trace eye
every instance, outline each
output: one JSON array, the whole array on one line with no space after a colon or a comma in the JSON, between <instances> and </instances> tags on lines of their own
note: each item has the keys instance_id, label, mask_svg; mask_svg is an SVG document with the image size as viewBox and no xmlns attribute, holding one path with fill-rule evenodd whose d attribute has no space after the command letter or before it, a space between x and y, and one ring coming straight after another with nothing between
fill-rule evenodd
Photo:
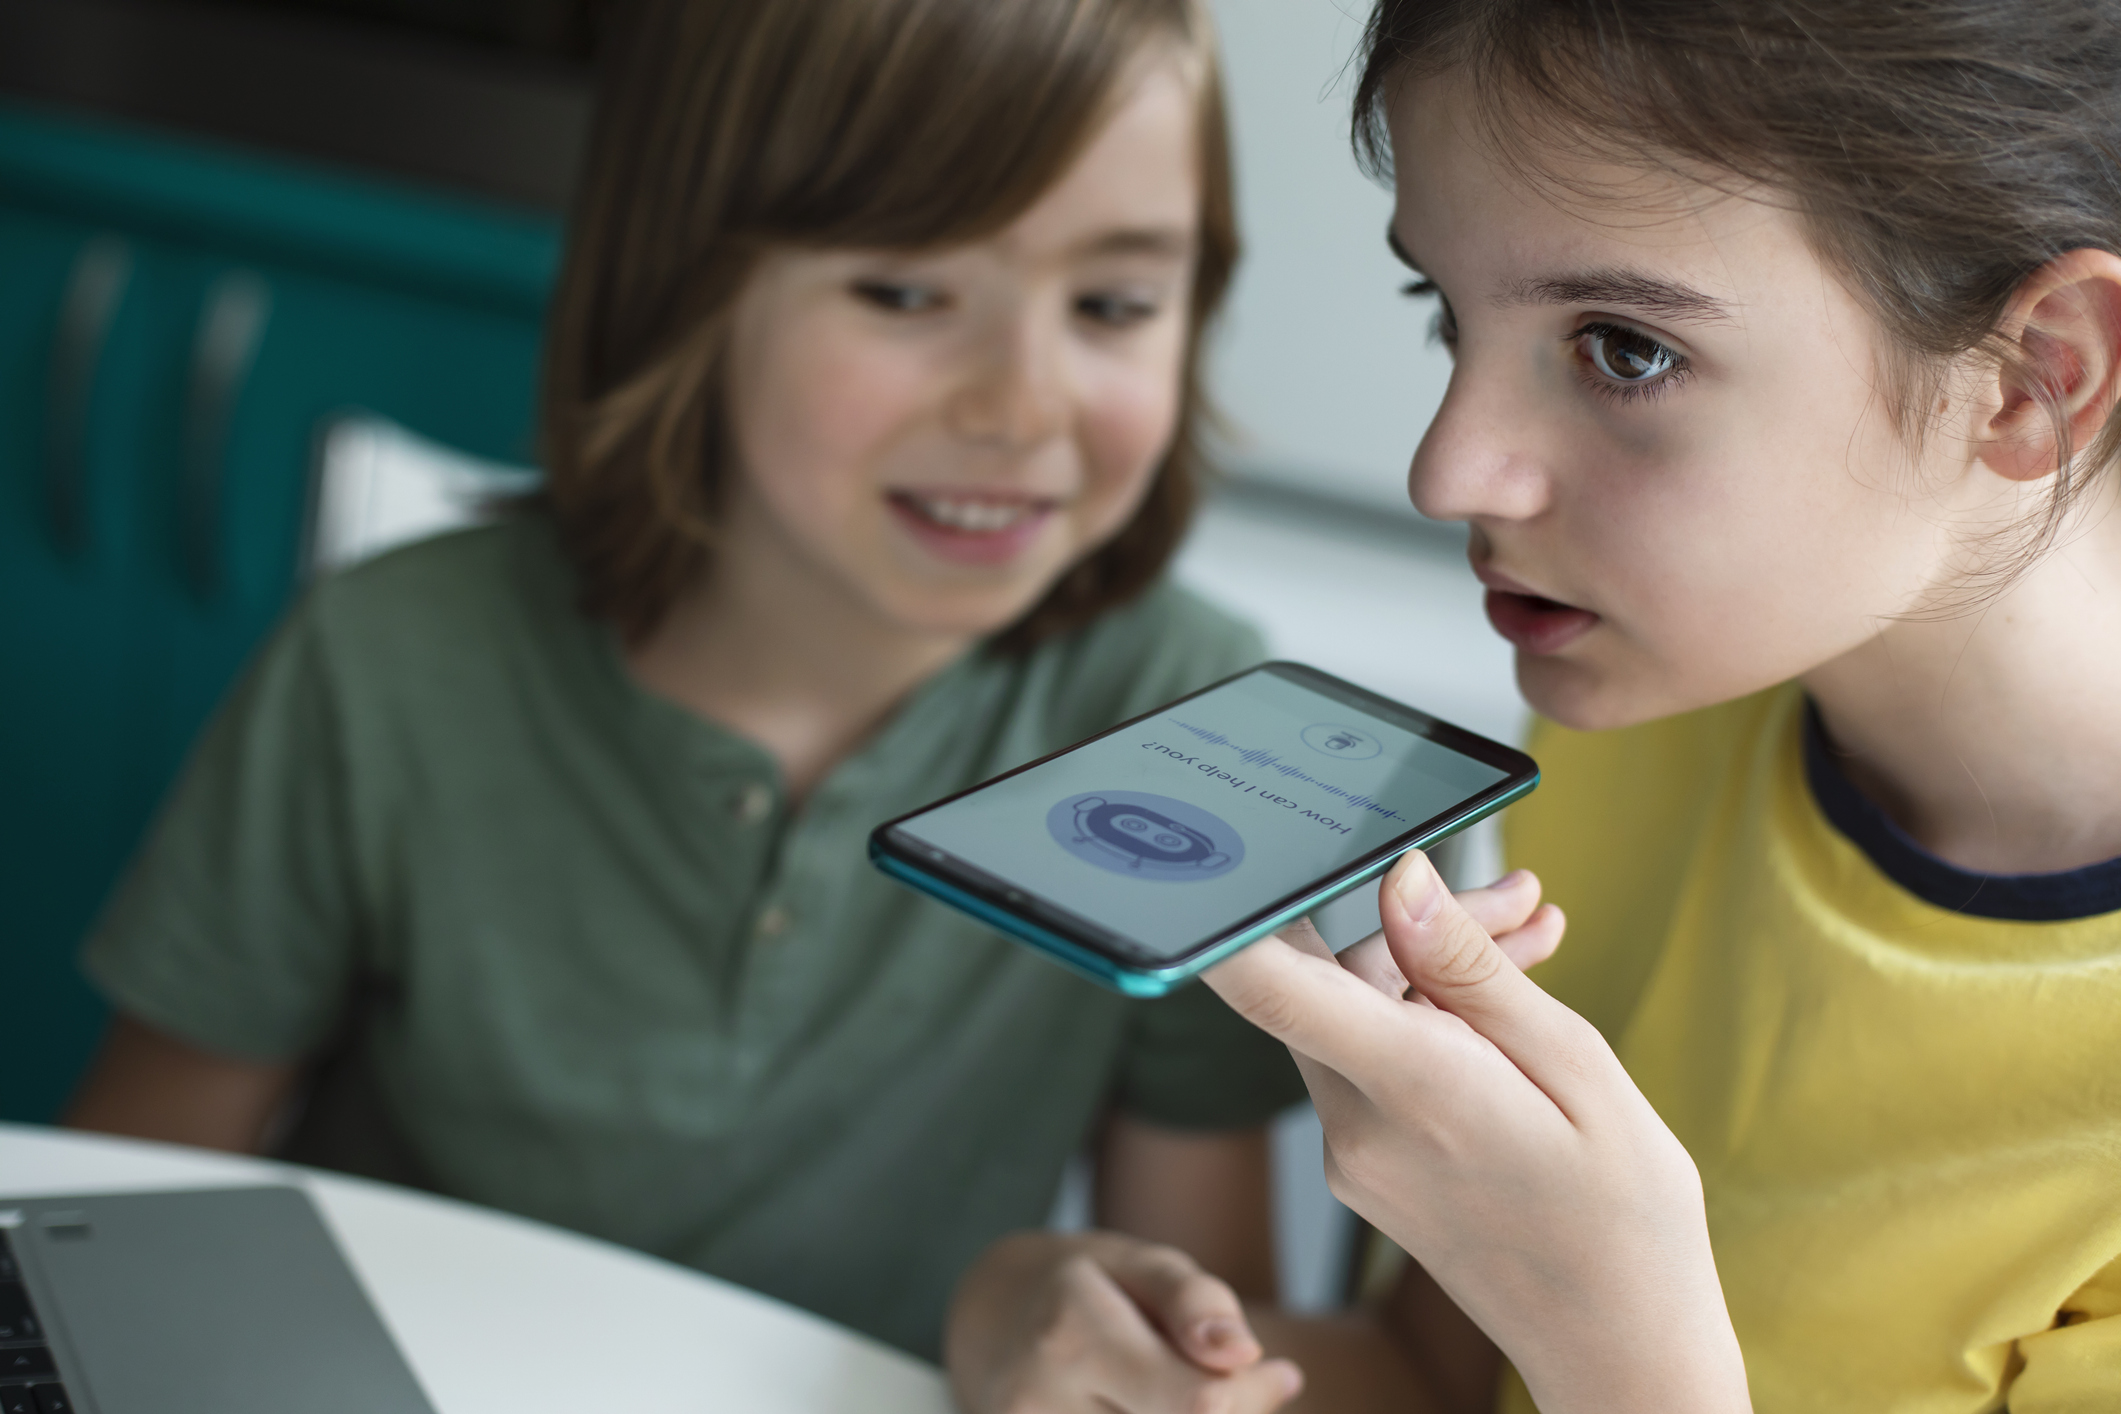
<instances>
[{"instance_id":1,"label":"eye","mask_svg":"<svg viewBox=\"0 0 2121 1414\"><path fill-rule=\"evenodd\" d=\"M1073 305L1077 314L1096 323L1115 328L1131 327L1154 318L1161 311L1158 302L1142 296L1115 292L1097 292L1079 296Z\"/></svg>"},{"instance_id":2,"label":"eye","mask_svg":"<svg viewBox=\"0 0 2121 1414\"><path fill-rule=\"evenodd\" d=\"M1598 375L1616 384L1637 387L1653 383L1684 368L1685 360L1674 351L1639 331L1608 323L1591 323L1583 326L1569 337L1581 347L1584 357Z\"/></svg>"},{"instance_id":3,"label":"eye","mask_svg":"<svg viewBox=\"0 0 2121 1414\"><path fill-rule=\"evenodd\" d=\"M852 293L859 299L879 309L895 313L924 313L944 307L948 300L941 290L915 283L877 279L858 279L851 284Z\"/></svg>"},{"instance_id":4,"label":"eye","mask_svg":"<svg viewBox=\"0 0 2121 1414\"><path fill-rule=\"evenodd\" d=\"M1440 306L1430 325L1429 336L1431 342L1440 344L1447 349L1455 350L1459 333L1454 311L1447 297L1442 296L1440 288L1433 280L1422 278L1403 285L1400 294L1410 298L1437 297Z\"/></svg>"}]
</instances>

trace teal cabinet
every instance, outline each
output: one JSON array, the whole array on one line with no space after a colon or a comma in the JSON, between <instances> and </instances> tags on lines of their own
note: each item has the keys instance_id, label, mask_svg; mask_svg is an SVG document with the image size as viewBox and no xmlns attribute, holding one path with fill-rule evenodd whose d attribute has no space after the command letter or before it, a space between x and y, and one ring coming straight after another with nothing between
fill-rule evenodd
<instances>
[{"instance_id":1,"label":"teal cabinet","mask_svg":"<svg viewBox=\"0 0 2121 1414\"><path fill-rule=\"evenodd\" d=\"M0 1118L43 1120L54 1116L100 1033L102 1010L76 970L75 952L208 714L299 587L320 429L344 411L367 410L476 455L519 463L531 459L538 348L560 238L556 219L200 144L22 110L0 109Z\"/></svg>"}]
</instances>

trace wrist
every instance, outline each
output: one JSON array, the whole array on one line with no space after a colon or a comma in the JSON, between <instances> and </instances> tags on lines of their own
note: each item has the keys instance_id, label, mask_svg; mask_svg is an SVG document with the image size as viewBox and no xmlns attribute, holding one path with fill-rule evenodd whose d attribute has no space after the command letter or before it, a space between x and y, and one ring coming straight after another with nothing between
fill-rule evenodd
<instances>
[{"instance_id":1,"label":"wrist","mask_svg":"<svg viewBox=\"0 0 2121 1414\"><path fill-rule=\"evenodd\" d=\"M1643 1324L1632 1334L1603 1321L1576 1343L1550 1342L1542 1356L1529 1356L1517 1369L1542 1414L1614 1414L1618 1411L1655 1410L1679 1414L1752 1414L1742 1353L1718 1291L1710 1308L1699 1307L1675 1319Z\"/></svg>"}]
</instances>

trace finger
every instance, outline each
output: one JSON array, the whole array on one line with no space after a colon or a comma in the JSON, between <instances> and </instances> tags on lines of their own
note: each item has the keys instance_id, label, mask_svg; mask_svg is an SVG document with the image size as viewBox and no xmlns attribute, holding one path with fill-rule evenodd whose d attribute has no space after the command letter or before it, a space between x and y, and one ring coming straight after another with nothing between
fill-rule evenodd
<instances>
[{"instance_id":1,"label":"finger","mask_svg":"<svg viewBox=\"0 0 2121 1414\"><path fill-rule=\"evenodd\" d=\"M1550 904L1537 908L1515 928L1498 932L1483 922L1483 929L1490 932L1497 946L1522 971L1548 959L1558 947L1565 931L1565 918L1559 907ZM1340 965L1388 997L1407 997L1409 984L1382 929L1336 954ZM1536 879L1531 894L1536 898ZM1479 914L1472 914L1479 923Z\"/></svg>"},{"instance_id":2,"label":"finger","mask_svg":"<svg viewBox=\"0 0 2121 1414\"><path fill-rule=\"evenodd\" d=\"M1279 929L1277 935L1297 949L1321 957L1329 957L1333 955L1330 947L1326 944L1311 918L1304 917Z\"/></svg>"},{"instance_id":3,"label":"finger","mask_svg":"<svg viewBox=\"0 0 2121 1414\"><path fill-rule=\"evenodd\" d=\"M1560 940L1559 930L1547 935L1551 922L1520 938L1519 934L1539 916L1540 882L1529 870L1518 869L1485 887L1460 891L1456 894L1462 907L1523 969L1547 958ZM1381 992L1396 998L1405 996L1409 985L1381 930L1338 953L1341 964ZM1390 885L1380 881L1380 891Z\"/></svg>"},{"instance_id":4,"label":"finger","mask_svg":"<svg viewBox=\"0 0 2121 1414\"><path fill-rule=\"evenodd\" d=\"M1282 1041L1301 1056L1318 1061L1361 1085L1362 1076L1386 1074L1418 1064L1418 1058L1407 1053L1410 1041L1406 1016L1414 1010L1383 994L1329 956L1321 959L1276 937L1268 937L1201 973L1203 980L1246 1021Z\"/></svg>"},{"instance_id":5,"label":"finger","mask_svg":"<svg viewBox=\"0 0 2121 1414\"><path fill-rule=\"evenodd\" d=\"M1226 1374L1204 1373L1170 1355L1153 1371L1136 1370L1119 1380L1092 1380L1089 1386L1103 1408L1122 1414L1189 1414L1209 1408L1221 1414L1271 1414L1287 1405L1303 1389L1304 1379L1300 1368L1287 1359L1267 1360Z\"/></svg>"},{"instance_id":6,"label":"finger","mask_svg":"<svg viewBox=\"0 0 2121 1414\"><path fill-rule=\"evenodd\" d=\"M1176 1409L1188 1411L1208 1408L1235 1414L1269 1414L1284 1407L1302 1391L1304 1383L1302 1371L1294 1362L1284 1359L1267 1360L1232 1374L1207 1379L1188 1401L1174 1405Z\"/></svg>"},{"instance_id":7,"label":"finger","mask_svg":"<svg viewBox=\"0 0 2121 1414\"><path fill-rule=\"evenodd\" d=\"M1342 950L1336 957L1341 966L1387 996L1397 998L1403 996L1407 987L1407 981L1390 949L1388 941L1381 930Z\"/></svg>"},{"instance_id":8,"label":"finger","mask_svg":"<svg viewBox=\"0 0 2121 1414\"><path fill-rule=\"evenodd\" d=\"M1603 1081L1604 1062L1611 1059L1587 1024L1528 979L1453 898L1424 854L1413 850L1391 871L1380 897L1381 920L1392 952L1414 987L1437 1008L1453 1014L1491 1042L1557 1102L1580 1091L1595 1070ZM1365 1071L1349 1073L1366 1090Z\"/></svg>"},{"instance_id":9,"label":"finger","mask_svg":"<svg viewBox=\"0 0 2121 1414\"><path fill-rule=\"evenodd\" d=\"M1523 927L1540 905L1542 884L1530 870L1518 869L1483 887L1459 890L1457 896L1461 906L1493 938Z\"/></svg>"},{"instance_id":10,"label":"finger","mask_svg":"<svg viewBox=\"0 0 2121 1414\"><path fill-rule=\"evenodd\" d=\"M1039 1355L1025 1382L1003 1401L1005 1407L1030 1409L1085 1408L1141 1414L1190 1408L1189 1396L1217 1374L1200 1369L1180 1355L1115 1278L1106 1261L1083 1252L1065 1262L1057 1272L1062 1287L1060 1323L1039 1342Z\"/></svg>"},{"instance_id":11,"label":"finger","mask_svg":"<svg viewBox=\"0 0 2121 1414\"><path fill-rule=\"evenodd\" d=\"M1109 1276L1180 1353L1207 1370L1223 1373L1252 1364L1264 1354L1234 1291L1176 1248L1129 1242L1123 1249L1100 1256Z\"/></svg>"},{"instance_id":12,"label":"finger","mask_svg":"<svg viewBox=\"0 0 2121 1414\"><path fill-rule=\"evenodd\" d=\"M1557 906L1549 904L1538 909L1525 924L1515 930L1495 935L1494 942L1521 970L1527 970L1548 959L1558 947L1564 935L1566 924L1565 916Z\"/></svg>"},{"instance_id":13,"label":"finger","mask_svg":"<svg viewBox=\"0 0 2121 1414\"><path fill-rule=\"evenodd\" d=\"M1287 1360L1259 1361L1231 1371L1204 1370L1181 1356L1151 1324L1138 1300L1119 1277L1122 1269L1139 1278L1143 1264L1125 1262L1110 1251L1069 1261L1062 1269L1067 1304L1084 1321L1076 1339L1062 1342L1060 1367L1049 1370L1067 1390L1080 1391L1100 1408L1130 1414L1187 1414L1206 1407L1238 1414L1267 1414L1281 1407L1302 1388L1302 1373ZM1181 1252L1161 1248L1197 1271Z\"/></svg>"}]
</instances>

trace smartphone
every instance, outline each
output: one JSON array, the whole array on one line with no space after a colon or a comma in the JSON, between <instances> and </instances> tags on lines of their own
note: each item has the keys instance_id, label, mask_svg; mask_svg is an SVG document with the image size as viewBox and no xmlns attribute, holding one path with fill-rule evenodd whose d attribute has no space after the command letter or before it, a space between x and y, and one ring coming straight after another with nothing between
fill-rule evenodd
<instances>
[{"instance_id":1,"label":"smartphone","mask_svg":"<svg viewBox=\"0 0 2121 1414\"><path fill-rule=\"evenodd\" d=\"M1217 961L1385 871L1403 852L1441 840L1533 790L1539 773L1530 756L1304 665L1276 661L1239 674L1070 747L877 827L869 841L875 866L1109 987L1133 996L1161 995Z\"/></svg>"}]
</instances>

